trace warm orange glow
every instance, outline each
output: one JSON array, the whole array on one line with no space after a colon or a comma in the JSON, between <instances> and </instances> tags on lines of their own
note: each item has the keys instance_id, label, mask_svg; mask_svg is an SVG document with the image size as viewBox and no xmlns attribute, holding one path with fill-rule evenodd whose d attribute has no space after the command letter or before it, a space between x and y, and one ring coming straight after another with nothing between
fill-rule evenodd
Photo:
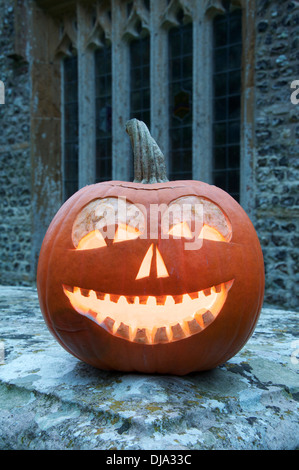
<instances>
[{"instance_id":1,"label":"warm orange glow","mask_svg":"<svg viewBox=\"0 0 299 470\"><path fill-rule=\"evenodd\" d=\"M77 249L81 250L85 250L104 247L106 244L105 240L102 234L99 230L93 230L82 238L79 243L77 247Z\"/></svg>"},{"instance_id":2,"label":"warm orange glow","mask_svg":"<svg viewBox=\"0 0 299 470\"><path fill-rule=\"evenodd\" d=\"M169 230L168 234L174 236L174 237L183 238L181 237L188 238L193 238L191 231L187 222L183 222L176 224Z\"/></svg>"},{"instance_id":3,"label":"warm orange glow","mask_svg":"<svg viewBox=\"0 0 299 470\"><path fill-rule=\"evenodd\" d=\"M146 253L146 254L141 264L140 268L136 277L136 280L141 279L150 275L151 263L153 255L153 244L151 244L151 245Z\"/></svg>"},{"instance_id":4,"label":"warm orange glow","mask_svg":"<svg viewBox=\"0 0 299 470\"><path fill-rule=\"evenodd\" d=\"M120 242L128 240L132 240L137 238L140 236L141 232L133 227L123 224L119 224L114 238L114 243Z\"/></svg>"},{"instance_id":5,"label":"warm orange glow","mask_svg":"<svg viewBox=\"0 0 299 470\"><path fill-rule=\"evenodd\" d=\"M152 243L145 255L140 267L138 273L136 277L136 280L151 276L150 275L151 269L153 256L154 254L154 246ZM161 254L157 247L155 247L156 253L156 263L157 277L168 277L169 275L163 259Z\"/></svg>"},{"instance_id":6,"label":"warm orange glow","mask_svg":"<svg viewBox=\"0 0 299 470\"><path fill-rule=\"evenodd\" d=\"M160 251L156 247L156 261L157 273L157 277L168 277L169 275Z\"/></svg>"},{"instance_id":7,"label":"warm orange glow","mask_svg":"<svg viewBox=\"0 0 299 470\"><path fill-rule=\"evenodd\" d=\"M226 241L226 239L224 237L219 231L212 227L205 224L204 224L202 228L198 238L201 239L206 239L216 241Z\"/></svg>"},{"instance_id":8,"label":"warm orange glow","mask_svg":"<svg viewBox=\"0 0 299 470\"><path fill-rule=\"evenodd\" d=\"M153 296L120 296L100 293L90 290L87 295L77 287L71 288L64 287L64 291L74 309L81 314L87 316L111 333L131 341L153 344L154 343L175 341L199 332L213 322L225 303L228 292L234 281L230 281L204 290L181 296L166 295L161 298Z\"/></svg>"}]
</instances>

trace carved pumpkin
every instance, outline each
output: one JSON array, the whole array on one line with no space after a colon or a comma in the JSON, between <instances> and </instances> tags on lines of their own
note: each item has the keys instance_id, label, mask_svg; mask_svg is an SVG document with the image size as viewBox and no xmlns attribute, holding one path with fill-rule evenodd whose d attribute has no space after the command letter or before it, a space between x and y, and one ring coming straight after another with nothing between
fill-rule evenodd
<instances>
[{"instance_id":1,"label":"carved pumpkin","mask_svg":"<svg viewBox=\"0 0 299 470\"><path fill-rule=\"evenodd\" d=\"M237 202L221 189L198 181L167 181L163 156L143 123L132 119L126 126L132 141L135 159L135 179L133 183L117 181L104 182L82 188L61 207L50 225L42 245L38 267L37 284L41 309L49 329L64 348L78 358L98 368L153 373L186 374L190 372L211 369L231 358L241 349L252 333L260 312L264 290L263 258L257 235L247 215Z\"/></svg>"}]
</instances>

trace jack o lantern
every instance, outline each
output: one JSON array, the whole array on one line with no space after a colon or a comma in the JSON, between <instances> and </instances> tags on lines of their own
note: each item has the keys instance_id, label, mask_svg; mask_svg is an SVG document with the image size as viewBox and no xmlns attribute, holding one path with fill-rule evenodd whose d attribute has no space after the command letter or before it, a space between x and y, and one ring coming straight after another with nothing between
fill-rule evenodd
<instances>
[{"instance_id":1,"label":"jack o lantern","mask_svg":"<svg viewBox=\"0 0 299 470\"><path fill-rule=\"evenodd\" d=\"M229 359L241 349L252 333L260 312L264 290L264 271L262 254L257 235L249 218L239 204L223 190L199 181L167 181L164 158L144 123L133 119L127 123L127 130L132 142L134 152L135 182L110 181L84 187L65 202L52 221L43 242L38 263L37 284L41 309L49 329L62 346L76 357L100 369L157 373L184 374L213 368Z\"/></svg>"}]
</instances>

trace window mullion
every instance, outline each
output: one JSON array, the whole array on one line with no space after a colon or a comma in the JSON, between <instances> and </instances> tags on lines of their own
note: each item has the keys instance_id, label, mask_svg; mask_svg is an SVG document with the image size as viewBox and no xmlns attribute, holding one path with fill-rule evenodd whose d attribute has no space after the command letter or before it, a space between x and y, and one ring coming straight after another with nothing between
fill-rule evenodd
<instances>
[{"instance_id":1,"label":"window mullion","mask_svg":"<svg viewBox=\"0 0 299 470\"><path fill-rule=\"evenodd\" d=\"M196 11L194 12L193 31L193 163L192 167L193 171L193 179L203 181L208 183L212 183L212 134L211 130L212 114L212 63L211 59L212 51L212 27L210 19L207 16L204 9L200 5L201 2L196 2Z\"/></svg>"},{"instance_id":2,"label":"window mullion","mask_svg":"<svg viewBox=\"0 0 299 470\"><path fill-rule=\"evenodd\" d=\"M130 117L130 71L129 67L130 65L129 46L122 33L126 18L126 4L119 0L112 0L112 6L111 10L112 14L112 111L112 133L113 137L112 148L112 178L115 180L124 180L128 181L130 177L130 139L126 137L125 126L127 121Z\"/></svg>"},{"instance_id":3,"label":"window mullion","mask_svg":"<svg viewBox=\"0 0 299 470\"><path fill-rule=\"evenodd\" d=\"M86 47L86 40L90 30L91 19L87 11L79 1L77 7L78 46L78 106L80 119L79 120L79 188L95 182L95 110L93 105L95 96L94 69L94 62L93 51Z\"/></svg>"},{"instance_id":4,"label":"window mullion","mask_svg":"<svg viewBox=\"0 0 299 470\"><path fill-rule=\"evenodd\" d=\"M159 1L151 0L150 5L150 28L151 32L150 39L150 75L151 97L151 133L166 157L166 164L169 169L168 155L169 153L169 136L167 130L169 127L169 104L168 67L164 65L168 63L168 29L161 27L161 16L166 7L166 0Z\"/></svg>"}]
</instances>

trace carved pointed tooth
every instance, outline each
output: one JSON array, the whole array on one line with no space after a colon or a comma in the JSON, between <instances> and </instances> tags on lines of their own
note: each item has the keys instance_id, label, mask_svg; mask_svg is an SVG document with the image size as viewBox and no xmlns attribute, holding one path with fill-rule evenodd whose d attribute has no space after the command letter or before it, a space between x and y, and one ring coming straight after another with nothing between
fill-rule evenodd
<instances>
[{"instance_id":1,"label":"carved pointed tooth","mask_svg":"<svg viewBox=\"0 0 299 470\"><path fill-rule=\"evenodd\" d=\"M122 337L126 339L130 339L130 335L129 326L121 322L118 328L117 329L115 334Z\"/></svg>"},{"instance_id":2,"label":"carved pointed tooth","mask_svg":"<svg viewBox=\"0 0 299 470\"><path fill-rule=\"evenodd\" d=\"M214 317L212 313L208 310L202 315L202 317L204 324L205 327L209 325L214 319Z\"/></svg>"},{"instance_id":3,"label":"carved pointed tooth","mask_svg":"<svg viewBox=\"0 0 299 470\"><path fill-rule=\"evenodd\" d=\"M113 326L115 322L111 317L106 317L102 323L101 322L101 326L107 330L108 332L113 333Z\"/></svg>"},{"instance_id":4,"label":"carved pointed tooth","mask_svg":"<svg viewBox=\"0 0 299 470\"><path fill-rule=\"evenodd\" d=\"M174 340L178 340L184 338L186 336L184 331L179 323L175 324L177 325L172 325L171 327L172 335L172 339Z\"/></svg>"},{"instance_id":5,"label":"carved pointed tooth","mask_svg":"<svg viewBox=\"0 0 299 470\"><path fill-rule=\"evenodd\" d=\"M157 305L164 305L166 300L166 295L160 295L162 296L157 296L156 299Z\"/></svg>"},{"instance_id":6,"label":"carved pointed tooth","mask_svg":"<svg viewBox=\"0 0 299 470\"><path fill-rule=\"evenodd\" d=\"M188 317L183 321L185 332L187 327L191 335L199 332L203 329L202 328L196 320L196 319L192 317Z\"/></svg>"},{"instance_id":7,"label":"carved pointed tooth","mask_svg":"<svg viewBox=\"0 0 299 470\"><path fill-rule=\"evenodd\" d=\"M205 296L209 296L211 293L211 288L206 288L208 289L204 289L203 292Z\"/></svg>"},{"instance_id":8,"label":"carved pointed tooth","mask_svg":"<svg viewBox=\"0 0 299 470\"><path fill-rule=\"evenodd\" d=\"M96 295L97 299L102 300L104 300L105 296L105 294L101 292L98 292L97 290Z\"/></svg>"},{"instance_id":9,"label":"carved pointed tooth","mask_svg":"<svg viewBox=\"0 0 299 470\"><path fill-rule=\"evenodd\" d=\"M182 303L183 297L183 295L174 295L172 296L174 299L175 304L180 303Z\"/></svg>"},{"instance_id":10,"label":"carved pointed tooth","mask_svg":"<svg viewBox=\"0 0 299 470\"><path fill-rule=\"evenodd\" d=\"M148 299L148 296L140 296L139 299L139 303L142 304L146 304Z\"/></svg>"},{"instance_id":11,"label":"carved pointed tooth","mask_svg":"<svg viewBox=\"0 0 299 470\"><path fill-rule=\"evenodd\" d=\"M115 302L113 303L117 303L120 297L120 295L116 294L110 294L110 301Z\"/></svg>"},{"instance_id":12,"label":"carved pointed tooth","mask_svg":"<svg viewBox=\"0 0 299 470\"><path fill-rule=\"evenodd\" d=\"M89 289L81 288L80 287L80 292L82 296L87 297L89 296Z\"/></svg>"},{"instance_id":13,"label":"carved pointed tooth","mask_svg":"<svg viewBox=\"0 0 299 470\"><path fill-rule=\"evenodd\" d=\"M199 292L192 292L194 293L189 293L190 298L193 300L198 298L199 294Z\"/></svg>"},{"instance_id":14,"label":"carved pointed tooth","mask_svg":"<svg viewBox=\"0 0 299 470\"><path fill-rule=\"evenodd\" d=\"M74 287L73 289L73 293L76 294L81 294L80 288L78 287Z\"/></svg>"},{"instance_id":15,"label":"carved pointed tooth","mask_svg":"<svg viewBox=\"0 0 299 470\"><path fill-rule=\"evenodd\" d=\"M139 304L139 298L137 295L134 300L134 304L137 305Z\"/></svg>"},{"instance_id":16,"label":"carved pointed tooth","mask_svg":"<svg viewBox=\"0 0 299 470\"><path fill-rule=\"evenodd\" d=\"M159 329L158 327L154 335L154 342L156 343L160 343L169 342L169 340L167 334L166 327L160 327Z\"/></svg>"},{"instance_id":17,"label":"carved pointed tooth","mask_svg":"<svg viewBox=\"0 0 299 470\"><path fill-rule=\"evenodd\" d=\"M145 344L149 342L149 341L146 328L137 328L136 333L134 339L135 342L143 343Z\"/></svg>"}]
</instances>

